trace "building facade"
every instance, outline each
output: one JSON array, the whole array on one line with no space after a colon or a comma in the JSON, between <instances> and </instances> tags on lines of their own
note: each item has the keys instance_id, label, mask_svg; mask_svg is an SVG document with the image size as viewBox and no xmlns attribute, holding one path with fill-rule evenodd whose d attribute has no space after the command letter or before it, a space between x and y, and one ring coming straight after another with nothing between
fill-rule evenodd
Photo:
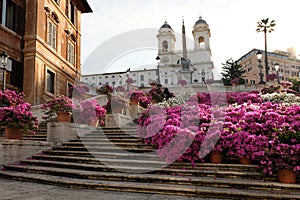
<instances>
[{"instance_id":1,"label":"building facade","mask_svg":"<svg viewBox=\"0 0 300 200\"><path fill-rule=\"evenodd\" d=\"M81 75L80 47L81 37L81 14L92 12L91 8L86 0L0 0L2 15L0 30L1 37L0 44L0 51L6 51L10 58L10 64L8 64L7 83L9 87L23 91L26 95L26 100L32 104L41 104L54 97L60 95L68 95L68 90Z\"/></svg>"},{"instance_id":2,"label":"building facade","mask_svg":"<svg viewBox=\"0 0 300 200\"><path fill-rule=\"evenodd\" d=\"M81 80L81 82L87 84L91 86L98 87L102 85L107 84L111 85L115 87L120 86L127 87L126 81L128 77L132 78L134 83L130 84L136 87L150 87L149 83L153 81L158 81L157 76L157 69L146 69L146 68L143 70L137 70L125 72L121 72L105 73L100 74L82 75Z\"/></svg>"},{"instance_id":3,"label":"building facade","mask_svg":"<svg viewBox=\"0 0 300 200\"><path fill-rule=\"evenodd\" d=\"M182 50L176 50L175 47L176 38L173 30L170 25L166 22L162 25L157 34L159 51L158 52L158 57L160 61L158 65L159 71L159 79L162 85L169 86L174 84L176 85L180 79L184 79L191 84L197 84L201 83L204 84L206 79L214 79L212 70L214 67L213 63L211 59L210 38L211 35L209 25L201 17L196 21L192 31L194 39L194 49L186 49L185 27L183 21L182 30L182 38L183 43L182 46ZM184 68L182 61L185 60L189 63Z\"/></svg>"},{"instance_id":4,"label":"building facade","mask_svg":"<svg viewBox=\"0 0 300 200\"><path fill-rule=\"evenodd\" d=\"M289 47L287 51L281 51L277 50L273 52L268 52L268 74L278 74L279 81L288 81L289 78L298 77L300 78L300 59L296 58L295 50ZM242 65L244 70L246 70L244 77L246 84L252 85L260 83L260 72L259 63L257 57L257 53L258 51L262 52L263 56L261 60L263 79L264 83L266 80L266 73L264 59L264 51L256 49L253 49L236 61L241 65ZM275 66L276 63L278 63L279 67L278 71L276 71Z\"/></svg>"},{"instance_id":5,"label":"building facade","mask_svg":"<svg viewBox=\"0 0 300 200\"><path fill-rule=\"evenodd\" d=\"M157 37L158 41L158 57L157 55L158 64L155 69L149 69L130 71L128 75L123 72L117 72L100 74L82 75L81 82L94 86L100 86L104 84L109 84L115 86L121 85L126 86L125 82L128 77L132 78L134 82L132 85L139 87L149 87L150 82L155 81L166 87L174 85L174 86L178 85L178 80L186 79L189 84L205 84L205 80L212 79L214 78L212 70L214 66L211 59L210 38L210 30L208 24L200 17L193 27L194 45L194 49L186 49L185 29L184 22L182 27L183 45L182 50L176 50L175 47L176 38L173 30L170 25L166 22L162 25L158 31ZM182 59L188 61L188 67L183 68Z\"/></svg>"}]
</instances>

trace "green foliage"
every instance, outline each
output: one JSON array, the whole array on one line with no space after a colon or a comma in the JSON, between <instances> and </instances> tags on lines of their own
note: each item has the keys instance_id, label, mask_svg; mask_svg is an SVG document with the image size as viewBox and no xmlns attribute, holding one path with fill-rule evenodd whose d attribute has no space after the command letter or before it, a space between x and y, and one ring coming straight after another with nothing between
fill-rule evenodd
<instances>
[{"instance_id":1,"label":"green foliage","mask_svg":"<svg viewBox=\"0 0 300 200\"><path fill-rule=\"evenodd\" d=\"M297 92L298 93L300 93L300 79L296 77L292 78L289 78L289 81L294 84L293 85L291 88L293 90Z\"/></svg>"},{"instance_id":2,"label":"green foliage","mask_svg":"<svg viewBox=\"0 0 300 200\"><path fill-rule=\"evenodd\" d=\"M238 84L245 84L245 80L242 78L244 73L247 71L243 70L243 67L231 58L227 60L226 59L226 63L222 63L223 67L222 65L223 72L221 73L223 82L224 82L224 85L231 85L231 83L230 83L233 79L238 78L239 80Z\"/></svg>"},{"instance_id":3,"label":"green foliage","mask_svg":"<svg viewBox=\"0 0 300 200\"><path fill-rule=\"evenodd\" d=\"M269 18L265 18L267 19L262 19L261 21L257 22L257 27L256 32L265 32L265 33L267 32L272 33L270 32L274 31L274 27L276 26L275 20L273 20L269 22Z\"/></svg>"}]
</instances>

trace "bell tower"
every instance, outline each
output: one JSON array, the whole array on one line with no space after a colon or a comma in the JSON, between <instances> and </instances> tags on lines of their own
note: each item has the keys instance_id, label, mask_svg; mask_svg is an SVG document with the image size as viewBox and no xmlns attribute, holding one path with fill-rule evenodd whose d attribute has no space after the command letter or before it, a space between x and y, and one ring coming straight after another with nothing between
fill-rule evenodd
<instances>
[{"instance_id":1,"label":"bell tower","mask_svg":"<svg viewBox=\"0 0 300 200\"><path fill-rule=\"evenodd\" d=\"M165 22L161 27L159 30L157 35L158 41L159 52L158 53L159 55L162 54L170 52L174 52L175 50L175 44L176 40L174 32L170 25L169 25L166 20Z\"/></svg>"},{"instance_id":2,"label":"bell tower","mask_svg":"<svg viewBox=\"0 0 300 200\"><path fill-rule=\"evenodd\" d=\"M198 22L197 20L194 26L192 33L193 33L194 39L194 49L196 50L205 49L210 51L210 35L211 37L209 25L207 24L205 20L204 21L200 15Z\"/></svg>"}]
</instances>

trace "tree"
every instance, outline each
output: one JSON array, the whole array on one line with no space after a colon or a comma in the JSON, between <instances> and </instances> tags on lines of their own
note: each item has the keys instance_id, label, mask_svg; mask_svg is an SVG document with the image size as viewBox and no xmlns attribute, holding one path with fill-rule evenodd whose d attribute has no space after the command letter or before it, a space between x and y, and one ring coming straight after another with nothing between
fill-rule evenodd
<instances>
[{"instance_id":1,"label":"tree","mask_svg":"<svg viewBox=\"0 0 300 200\"><path fill-rule=\"evenodd\" d=\"M243 70L243 67L231 58L227 60L226 59L226 63L222 63L223 67L222 66L223 72L220 74L223 76L222 79L224 83L224 85L231 85L230 81L231 82L234 79L239 79L238 84L245 84L245 80L242 78L244 73L247 71Z\"/></svg>"},{"instance_id":2,"label":"tree","mask_svg":"<svg viewBox=\"0 0 300 200\"><path fill-rule=\"evenodd\" d=\"M289 81L294 84L293 85L291 88L293 90L297 92L298 93L300 93L300 79L297 77L292 77L294 78L289 78Z\"/></svg>"},{"instance_id":3,"label":"tree","mask_svg":"<svg viewBox=\"0 0 300 200\"><path fill-rule=\"evenodd\" d=\"M257 22L257 27L256 32L264 32L265 49L265 65L266 75L268 75L268 66L267 49L267 32L272 33L270 32L274 31L274 27L276 26L275 21L276 20L273 20L269 22L269 18L265 18L267 19L262 19L261 21Z\"/></svg>"}]
</instances>

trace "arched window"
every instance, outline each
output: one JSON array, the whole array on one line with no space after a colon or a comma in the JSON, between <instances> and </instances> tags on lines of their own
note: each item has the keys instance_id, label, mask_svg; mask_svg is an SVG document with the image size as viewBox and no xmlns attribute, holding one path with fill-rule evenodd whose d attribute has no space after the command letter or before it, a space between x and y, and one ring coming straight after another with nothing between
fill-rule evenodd
<instances>
[{"instance_id":1,"label":"arched window","mask_svg":"<svg viewBox=\"0 0 300 200\"><path fill-rule=\"evenodd\" d=\"M204 48L205 46L205 41L204 37L200 36L198 39L198 41L200 48Z\"/></svg>"},{"instance_id":2,"label":"arched window","mask_svg":"<svg viewBox=\"0 0 300 200\"><path fill-rule=\"evenodd\" d=\"M167 41L163 41L162 46L163 44L163 49L164 51L168 50L168 42Z\"/></svg>"}]
</instances>

